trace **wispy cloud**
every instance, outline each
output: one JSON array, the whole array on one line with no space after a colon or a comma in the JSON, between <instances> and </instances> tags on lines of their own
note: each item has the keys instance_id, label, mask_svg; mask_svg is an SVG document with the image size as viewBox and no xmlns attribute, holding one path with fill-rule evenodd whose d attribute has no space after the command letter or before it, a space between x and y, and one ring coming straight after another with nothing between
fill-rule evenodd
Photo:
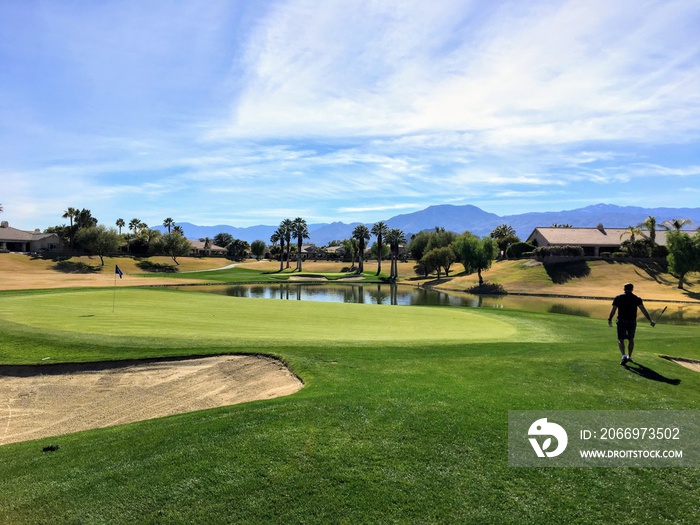
<instances>
[{"instance_id":1,"label":"wispy cloud","mask_svg":"<svg viewBox=\"0 0 700 525\"><path fill-rule=\"evenodd\" d=\"M649 2L642 11L633 2L545 2L539 3L503 2L496 9L482 10L463 2L444 2L438 10L418 1L396 5L359 2L346 3L340 11L335 3L297 2L275 8L246 52L248 85L238 100L227 132L236 135L292 136L398 135L435 130L475 133L476 142L491 145L568 143L602 138L648 140L661 130L680 132L698 129L693 119L698 116L700 71L697 61L700 44L692 37L688 2Z\"/></svg>"}]
</instances>

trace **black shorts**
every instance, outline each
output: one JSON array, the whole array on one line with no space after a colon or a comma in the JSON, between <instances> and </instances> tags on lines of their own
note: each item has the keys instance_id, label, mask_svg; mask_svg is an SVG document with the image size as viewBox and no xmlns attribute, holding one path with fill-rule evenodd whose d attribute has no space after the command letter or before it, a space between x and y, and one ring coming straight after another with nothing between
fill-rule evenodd
<instances>
[{"instance_id":1,"label":"black shorts","mask_svg":"<svg viewBox=\"0 0 700 525\"><path fill-rule=\"evenodd\" d=\"M618 340L628 339L629 340L633 340L635 336L636 326L636 320L631 320L617 319L617 330Z\"/></svg>"}]
</instances>

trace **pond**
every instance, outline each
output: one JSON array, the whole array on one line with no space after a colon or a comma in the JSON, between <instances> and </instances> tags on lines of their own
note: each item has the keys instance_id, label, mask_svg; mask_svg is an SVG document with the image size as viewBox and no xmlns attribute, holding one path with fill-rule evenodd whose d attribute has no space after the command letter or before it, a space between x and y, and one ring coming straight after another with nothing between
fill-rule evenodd
<instances>
[{"instance_id":1,"label":"pond","mask_svg":"<svg viewBox=\"0 0 700 525\"><path fill-rule=\"evenodd\" d=\"M480 296L458 292L445 292L405 285L387 284L280 283L271 284L211 285L177 286L176 289L194 292L216 293L230 296L257 299L314 301L410 306L439 305L445 306L511 309L564 314L606 319L611 307L611 300L508 295L500 296ZM646 307L655 320L665 305L669 307L663 316L663 322L678 324L700 324L700 305L646 301Z\"/></svg>"}]
</instances>

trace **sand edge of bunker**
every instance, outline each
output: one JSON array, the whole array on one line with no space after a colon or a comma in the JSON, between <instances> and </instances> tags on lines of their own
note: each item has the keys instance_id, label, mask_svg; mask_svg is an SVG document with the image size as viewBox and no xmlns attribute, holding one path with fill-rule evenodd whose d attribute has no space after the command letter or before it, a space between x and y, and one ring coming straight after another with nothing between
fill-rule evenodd
<instances>
[{"instance_id":1,"label":"sand edge of bunker","mask_svg":"<svg viewBox=\"0 0 700 525\"><path fill-rule=\"evenodd\" d=\"M691 370L696 372L700 372L700 360L688 358L671 356L663 355L658 356L667 360Z\"/></svg>"},{"instance_id":2,"label":"sand edge of bunker","mask_svg":"<svg viewBox=\"0 0 700 525\"><path fill-rule=\"evenodd\" d=\"M0 382L7 401L0 408L0 445L54 436L214 408L290 395L305 386L281 359L267 355L255 354L203 355L75 363L57 363L33 365L0 365Z\"/></svg>"}]
</instances>

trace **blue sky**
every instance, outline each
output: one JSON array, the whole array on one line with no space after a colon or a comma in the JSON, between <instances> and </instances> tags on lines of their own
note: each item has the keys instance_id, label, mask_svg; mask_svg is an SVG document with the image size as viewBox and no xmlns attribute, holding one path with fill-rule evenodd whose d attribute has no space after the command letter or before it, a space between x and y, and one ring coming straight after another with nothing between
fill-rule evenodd
<instances>
[{"instance_id":1,"label":"blue sky","mask_svg":"<svg viewBox=\"0 0 700 525\"><path fill-rule=\"evenodd\" d=\"M496 214L571 209L602 202L622 205L700 207L700 4L697 0L455 1L398 0L188 1L57 1L1 0L0 13L0 202L5 207L1 218L20 228L41 228L66 222L60 217L67 207L89 208L102 224L138 218L154 227L167 218L204 225L276 224L286 217L302 216L309 222L371 222L438 204L473 204Z\"/></svg>"}]
</instances>

